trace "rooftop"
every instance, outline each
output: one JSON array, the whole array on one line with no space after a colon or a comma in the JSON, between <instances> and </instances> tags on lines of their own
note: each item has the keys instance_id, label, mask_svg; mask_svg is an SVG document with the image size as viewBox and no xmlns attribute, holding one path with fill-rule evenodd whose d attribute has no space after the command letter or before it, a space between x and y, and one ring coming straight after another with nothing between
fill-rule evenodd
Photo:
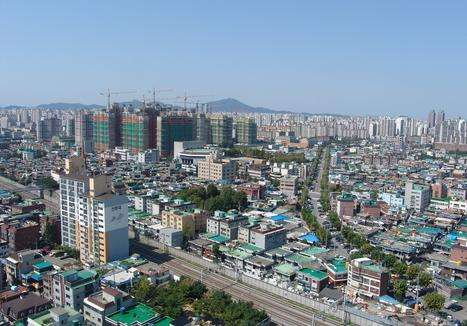
<instances>
[{"instance_id":1,"label":"rooftop","mask_svg":"<svg viewBox=\"0 0 467 326\"><path fill-rule=\"evenodd\" d=\"M299 272L311 277L312 278L320 281L325 279L328 277L327 273L322 271L309 268L303 268L299 270Z\"/></svg>"},{"instance_id":2,"label":"rooftop","mask_svg":"<svg viewBox=\"0 0 467 326\"><path fill-rule=\"evenodd\" d=\"M147 323L154 319L156 319L160 316L154 310L145 304L140 303L121 311L116 312L106 317L117 323L124 325L133 325Z\"/></svg>"},{"instance_id":3,"label":"rooftop","mask_svg":"<svg viewBox=\"0 0 467 326\"><path fill-rule=\"evenodd\" d=\"M274 269L277 273L287 276L290 276L296 273L297 268L294 265L285 263L284 264L280 264L275 266Z\"/></svg>"},{"instance_id":4,"label":"rooftop","mask_svg":"<svg viewBox=\"0 0 467 326\"><path fill-rule=\"evenodd\" d=\"M325 253L329 251L329 249L315 246L311 247L310 247L302 251L301 254L308 256L313 256Z\"/></svg>"}]
</instances>

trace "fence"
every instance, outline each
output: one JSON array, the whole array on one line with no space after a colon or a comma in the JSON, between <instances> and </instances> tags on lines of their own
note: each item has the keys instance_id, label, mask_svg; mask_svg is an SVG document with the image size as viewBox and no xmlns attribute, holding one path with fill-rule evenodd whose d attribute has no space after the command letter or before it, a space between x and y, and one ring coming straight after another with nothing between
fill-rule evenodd
<instances>
[{"instance_id":1,"label":"fence","mask_svg":"<svg viewBox=\"0 0 467 326\"><path fill-rule=\"evenodd\" d=\"M225 276L235 279L242 283L279 296L308 307L316 311L320 312L324 315L331 315L340 320L344 320L344 310L342 306L337 306L326 304L304 296L289 291L265 282L261 280L250 277L244 274L239 274L235 271L221 266L220 265L176 248L166 246L155 240L139 234L138 239L140 243L166 251L170 255L189 261L204 268L218 271ZM384 319L378 316L369 314L352 307L345 306L345 320L353 324L367 326L385 325L392 326L399 326L404 324L397 321ZM134 233L130 230L130 237L134 239ZM334 321L330 318L329 322Z\"/></svg>"}]
</instances>

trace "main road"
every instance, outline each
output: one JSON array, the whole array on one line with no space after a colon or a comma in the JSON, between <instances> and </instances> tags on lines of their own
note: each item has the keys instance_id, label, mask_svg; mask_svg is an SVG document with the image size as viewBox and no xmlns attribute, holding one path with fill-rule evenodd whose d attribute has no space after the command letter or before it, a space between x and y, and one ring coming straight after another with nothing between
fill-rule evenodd
<instances>
[{"instance_id":1,"label":"main road","mask_svg":"<svg viewBox=\"0 0 467 326\"><path fill-rule=\"evenodd\" d=\"M324 320L310 308L303 306L284 298L250 286L246 285L213 271L210 272L195 264L185 260L164 254L149 246L132 240L131 247L133 253L137 253L150 261L162 264L174 273L178 275L185 275L193 279L202 281L208 288L222 290L230 294L234 298L253 302L255 308L264 309L274 323L278 325L295 325L299 326L320 325L337 325L342 324L337 321L328 318Z\"/></svg>"}]
</instances>

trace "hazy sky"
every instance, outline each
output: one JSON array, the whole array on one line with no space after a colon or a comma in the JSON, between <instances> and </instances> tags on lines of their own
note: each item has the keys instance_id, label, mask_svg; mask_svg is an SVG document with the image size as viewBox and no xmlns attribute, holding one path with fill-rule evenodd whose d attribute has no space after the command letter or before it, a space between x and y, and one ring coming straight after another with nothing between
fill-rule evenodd
<instances>
[{"instance_id":1,"label":"hazy sky","mask_svg":"<svg viewBox=\"0 0 467 326\"><path fill-rule=\"evenodd\" d=\"M214 94L213 99L232 97L251 105L298 111L358 114L404 114L425 117L429 110L441 108L450 116L467 114L467 1L310 1L205 1L201 0L181 1L120 1L116 0L82 1L40 1L0 0L0 105L15 104L34 104L62 101L90 103L105 103L99 92L106 89L139 91L139 97L153 87L172 88L176 91L169 96L179 95L186 91L192 94ZM126 100L134 96L128 95L117 99Z\"/></svg>"}]
</instances>

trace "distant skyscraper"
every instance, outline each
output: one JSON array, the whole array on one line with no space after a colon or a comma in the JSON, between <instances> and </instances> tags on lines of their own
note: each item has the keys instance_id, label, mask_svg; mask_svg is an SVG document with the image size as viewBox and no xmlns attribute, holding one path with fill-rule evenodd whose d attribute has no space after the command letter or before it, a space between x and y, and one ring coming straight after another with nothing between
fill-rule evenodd
<instances>
[{"instance_id":1,"label":"distant skyscraper","mask_svg":"<svg viewBox=\"0 0 467 326\"><path fill-rule=\"evenodd\" d=\"M105 175L91 176L87 174L84 157L75 156L66 160L64 173L60 175L60 203L62 244L78 250L80 254L80 258L83 263L98 265L125 258L129 256L128 225L128 201L126 196L115 195L111 191L111 176Z\"/></svg>"},{"instance_id":2,"label":"distant skyscraper","mask_svg":"<svg viewBox=\"0 0 467 326\"><path fill-rule=\"evenodd\" d=\"M210 117L211 140L210 143L223 147L229 147L233 146L233 118L225 115L216 115Z\"/></svg>"},{"instance_id":3,"label":"distant skyscraper","mask_svg":"<svg viewBox=\"0 0 467 326\"><path fill-rule=\"evenodd\" d=\"M51 141L53 137L59 135L61 128L61 122L58 118L54 117L50 118L43 118L37 123L36 130L37 140L40 141Z\"/></svg>"},{"instance_id":4,"label":"distant skyscraper","mask_svg":"<svg viewBox=\"0 0 467 326\"><path fill-rule=\"evenodd\" d=\"M443 111L439 111L436 115L436 124L440 124L444 122L445 120L445 112Z\"/></svg>"},{"instance_id":5,"label":"distant skyscraper","mask_svg":"<svg viewBox=\"0 0 467 326\"><path fill-rule=\"evenodd\" d=\"M75 117L75 145L80 148L85 152L83 153L89 153L93 151L93 128L92 113L88 113L81 110Z\"/></svg>"},{"instance_id":6,"label":"distant skyscraper","mask_svg":"<svg viewBox=\"0 0 467 326\"><path fill-rule=\"evenodd\" d=\"M428 127L431 128L435 126L436 122L436 114L435 110L433 110L429 112L428 118L427 123L428 121Z\"/></svg>"},{"instance_id":7,"label":"distant skyscraper","mask_svg":"<svg viewBox=\"0 0 467 326\"><path fill-rule=\"evenodd\" d=\"M75 119L73 118L69 118L65 120L65 133L66 137L75 137Z\"/></svg>"}]
</instances>

